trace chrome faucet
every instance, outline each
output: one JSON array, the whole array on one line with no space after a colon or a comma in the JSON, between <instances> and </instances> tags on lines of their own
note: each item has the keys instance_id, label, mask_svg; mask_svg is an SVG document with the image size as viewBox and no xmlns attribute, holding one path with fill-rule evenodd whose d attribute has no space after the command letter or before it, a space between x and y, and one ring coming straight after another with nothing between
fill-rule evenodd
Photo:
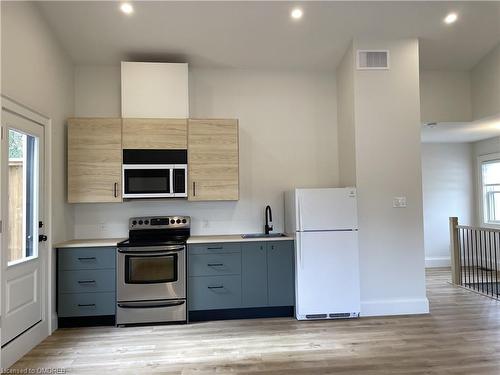
<instances>
[{"instance_id":1,"label":"chrome faucet","mask_svg":"<svg viewBox=\"0 0 500 375\"><path fill-rule=\"evenodd\" d=\"M273 229L272 220L272 211L270 206L268 204L265 209L265 234L269 234Z\"/></svg>"}]
</instances>

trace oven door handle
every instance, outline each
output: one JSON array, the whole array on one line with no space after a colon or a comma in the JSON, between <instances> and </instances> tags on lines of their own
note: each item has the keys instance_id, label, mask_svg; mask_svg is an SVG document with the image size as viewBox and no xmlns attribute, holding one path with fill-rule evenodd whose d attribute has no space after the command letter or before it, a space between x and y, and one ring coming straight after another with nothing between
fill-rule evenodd
<instances>
[{"instance_id":1,"label":"oven door handle","mask_svg":"<svg viewBox=\"0 0 500 375\"><path fill-rule=\"evenodd\" d=\"M136 302L118 303L117 306L121 308L128 309L152 308L156 308L171 307L179 306L185 304L186 300L178 300L178 301L156 302Z\"/></svg>"},{"instance_id":2,"label":"oven door handle","mask_svg":"<svg viewBox=\"0 0 500 375\"><path fill-rule=\"evenodd\" d=\"M184 246L179 248L175 248L166 250L151 251L144 251L130 250L120 249L119 247L118 252L120 253L132 255L137 255L152 256L157 255L157 256L174 254L184 250Z\"/></svg>"}]
</instances>

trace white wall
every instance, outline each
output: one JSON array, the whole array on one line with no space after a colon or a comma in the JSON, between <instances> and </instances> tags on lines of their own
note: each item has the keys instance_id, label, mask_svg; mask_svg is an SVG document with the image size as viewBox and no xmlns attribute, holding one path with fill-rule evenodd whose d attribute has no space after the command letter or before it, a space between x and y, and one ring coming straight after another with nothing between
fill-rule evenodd
<instances>
[{"instance_id":1,"label":"white wall","mask_svg":"<svg viewBox=\"0 0 500 375\"><path fill-rule=\"evenodd\" d=\"M472 70L472 110L474 119L479 119L499 114L500 112L500 42L496 47L481 60Z\"/></svg>"},{"instance_id":2,"label":"white wall","mask_svg":"<svg viewBox=\"0 0 500 375\"><path fill-rule=\"evenodd\" d=\"M63 50L56 40L48 26L38 12L36 6L29 2L1 2L2 12L1 18L2 66L2 94L7 96L52 119L52 158L53 162L52 189L53 216L52 239L54 243L71 237L73 228L71 207L65 203L66 190L65 167L66 163L65 148L65 119L73 114L74 97L73 92L74 72L72 62Z\"/></svg>"},{"instance_id":3,"label":"white wall","mask_svg":"<svg viewBox=\"0 0 500 375\"><path fill-rule=\"evenodd\" d=\"M339 181L341 186L356 186L356 156L355 133L354 81L354 52L351 44L344 56L336 71L337 81L337 92L338 132L339 154Z\"/></svg>"},{"instance_id":4,"label":"white wall","mask_svg":"<svg viewBox=\"0 0 500 375\"><path fill-rule=\"evenodd\" d=\"M420 71L420 78L421 122L467 122L472 120L471 95L471 74L467 71Z\"/></svg>"},{"instance_id":5,"label":"white wall","mask_svg":"<svg viewBox=\"0 0 500 375\"><path fill-rule=\"evenodd\" d=\"M422 175L424 215L424 234L426 267L442 267L450 265L449 241L449 217L456 216L461 224L468 225L474 225L474 170L472 152L472 145L468 143L423 143L422 148Z\"/></svg>"},{"instance_id":6,"label":"white wall","mask_svg":"<svg viewBox=\"0 0 500 375\"><path fill-rule=\"evenodd\" d=\"M91 237L126 236L128 218L135 215L179 214L192 216L192 234L214 234L256 232L263 232L265 204L271 204L276 231L283 231L283 191L295 186L310 187L336 186L338 182L337 125L335 78L333 74L295 71L278 71L223 69L192 69L190 73L190 113L192 117L219 117L238 118L240 122L240 200L236 202L138 201L119 204L75 204L75 238ZM78 67L75 91L77 116L92 116L97 113L108 116L119 115L119 88L116 84L116 73L107 66L104 73L95 68ZM93 86L86 84L97 80L107 96L96 101ZM100 223L106 223L103 229Z\"/></svg>"},{"instance_id":7,"label":"white wall","mask_svg":"<svg viewBox=\"0 0 500 375\"><path fill-rule=\"evenodd\" d=\"M414 313L426 313L428 309L425 286L420 139L419 65L418 42L415 38L391 41L355 40L355 49L389 49L391 56L391 69L374 71L356 70L354 96L356 144L356 173L359 198L358 203L361 287L362 315L380 315ZM393 208L393 197L407 196L408 208Z\"/></svg>"}]
</instances>

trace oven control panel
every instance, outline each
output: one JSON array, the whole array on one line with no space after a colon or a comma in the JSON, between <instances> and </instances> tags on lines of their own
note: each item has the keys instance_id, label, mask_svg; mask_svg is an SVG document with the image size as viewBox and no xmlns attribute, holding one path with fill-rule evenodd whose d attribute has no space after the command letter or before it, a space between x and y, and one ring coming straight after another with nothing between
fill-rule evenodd
<instances>
[{"instance_id":1,"label":"oven control panel","mask_svg":"<svg viewBox=\"0 0 500 375\"><path fill-rule=\"evenodd\" d=\"M135 217L129 219L129 230L150 229L164 229L169 228L173 229L190 228L190 216L156 216L152 217Z\"/></svg>"}]
</instances>

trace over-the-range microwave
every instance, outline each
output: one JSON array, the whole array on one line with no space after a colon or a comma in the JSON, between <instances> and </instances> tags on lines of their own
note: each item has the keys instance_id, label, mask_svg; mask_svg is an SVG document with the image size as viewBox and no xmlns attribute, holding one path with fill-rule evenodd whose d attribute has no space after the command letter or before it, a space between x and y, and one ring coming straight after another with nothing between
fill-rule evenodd
<instances>
[{"instance_id":1,"label":"over-the-range microwave","mask_svg":"<svg viewBox=\"0 0 500 375\"><path fill-rule=\"evenodd\" d=\"M123 149L122 191L122 195L124 199L143 198L182 198L187 197L187 150L157 150Z\"/></svg>"}]
</instances>

